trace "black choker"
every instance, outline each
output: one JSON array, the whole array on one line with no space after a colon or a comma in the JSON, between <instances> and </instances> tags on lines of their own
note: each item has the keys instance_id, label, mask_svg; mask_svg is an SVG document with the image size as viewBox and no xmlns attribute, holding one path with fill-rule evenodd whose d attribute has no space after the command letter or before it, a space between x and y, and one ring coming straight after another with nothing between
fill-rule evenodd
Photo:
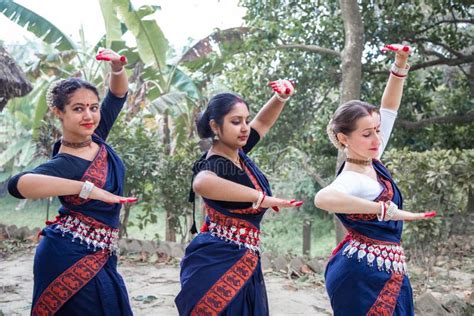
<instances>
[{"instance_id":1,"label":"black choker","mask_svg":"<svg viewBox=\"0 0 474 316\"><path fill-rule=\"evenodd\" d=\"M81 148L89 146L92 142L92 140L91 138L85 141L77 143L67 141L62 138L61 137L60 141L63 146L73 148Z\"/></svg>"},{"instance_id":2,"label":"black choker","mask_svg":"<svg viewBox=\"0 0 474 316\"><path fill-rule=\"evenodd\" d=\"M361 165L367 166L371 164L372 161L370 160L363 160L355 159L347 157L346 160L349 164L350 163Z\"/></svg>"}]
</instances>

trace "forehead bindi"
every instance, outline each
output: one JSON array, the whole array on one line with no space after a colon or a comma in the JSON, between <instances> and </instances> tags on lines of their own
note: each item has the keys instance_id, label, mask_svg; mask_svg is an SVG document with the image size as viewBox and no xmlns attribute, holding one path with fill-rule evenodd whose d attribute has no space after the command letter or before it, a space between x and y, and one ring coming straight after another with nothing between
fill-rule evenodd
<instances>
[{"instance_id":1,"label":"forehead bindi","mask_svg":"<svg viewBox=\"0 0 474 316\"><path fill-rule=\"evenodd\" d=\"M357 129L363 131L376 129L380 127L380 116L377 112L373 112L372 115L368 115L359 119L357 122Z\"/></svg>"},{"instance_id":2,"label":"forehead bindi","mask_svg":"<svg viewBox=\"0 0 474 316\"><path fill-rule=\"evenodd\" d=\"M86 89L81 88L74 92L72 96L71 96L69 100L69 104L76 105L81 105L89 107L89 106L93 105L97 105L99 101L98 98L92 90Z\"/></svg>"},{"instance_id":3,"label":"forehead bindi","mask_svg":"<svg viewBox=\"0 0 474 316\"><path fill-rule=\"evenodd\" d=\"M249 116L249 112L246 105L244 103L240 102L239 102L235 104L232 109L226 116L230 118L237 118L235 117L243 118L241 117L246 118Z\"/></svg>"}]
</instances>

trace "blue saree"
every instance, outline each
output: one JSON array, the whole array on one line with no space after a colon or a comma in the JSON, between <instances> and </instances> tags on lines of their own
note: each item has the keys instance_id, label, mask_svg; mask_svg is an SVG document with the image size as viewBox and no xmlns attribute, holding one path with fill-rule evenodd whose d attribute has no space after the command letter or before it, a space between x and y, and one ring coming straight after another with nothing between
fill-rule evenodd
<instances>
[{"instance_id":1,"label":"blue saree","mask_svg":"<svg viewBox=\"0 0 474 316\"><path fill-rule=\"evenodd\" d=\"M228 209L212 200L204 198L204 206L207 215L201 231L193 240L187 248L185 255L181 263L181 290L175 300L180 315L269 315L268 304L263 276L260 263L260 250L259 245L260 223L266 210L261 208L257 210L251 208L241 209ZM265 176L242 150L238 152L242 162L242 166L257 190L265 192L266 195L271 196L270 186Z\"/></svg>"},{"instance_id":2,"label":"blue saree","mask_svg":"<svg viewBox=\"0 0 474 316\"><path fill-rule=\"evenodd\" d=\"M34 281L33 298L31 315L132 315L127 292L123 279L117 271L117 250L120 204L111 205L98 200L82 199L75 195L59 197L61 205L58 211L59 214L54 221L49 221L41 233L42 237L36 251L34 261ZM109 92L102 103L101 112L101 120L92 139L100 148L93 162L64 153L58 153L61 144L57 141L53 148L53 158L31 171L20 174L10 180L9 189L12 195L21 198L21 194L15 188L20 176L26 173L35 173L83 181L87 180L92 182L98 187L121 196L123 191L125 168L120 158L104 140L107 136L126 99L116 97Z\"/></svg>"},{"instance_id":3,"label":"blue saree","mask_svg":"<svg viewBox=\"0 0 474 316\"><path fill-rule=\"evenodd\" d=\"M348 235L336 248L327 265L325 275L326 287L334 313L334 315L414 315L412 290L407 273L407 267L405 261L405 255L401 246L401 237L403 226L403 221L378 221L375 214L336 214L348 231ZM373 165L377 173L378 179L384 189L376 201L393 201L401 209L403 205L402 195L385 166L379 160L373 160Z\"/></svg>"}]
</instances>

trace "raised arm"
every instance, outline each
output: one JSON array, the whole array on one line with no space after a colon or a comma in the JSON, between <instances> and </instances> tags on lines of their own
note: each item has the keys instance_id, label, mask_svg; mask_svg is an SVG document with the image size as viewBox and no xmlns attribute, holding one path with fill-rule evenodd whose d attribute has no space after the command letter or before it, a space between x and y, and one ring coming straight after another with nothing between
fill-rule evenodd
<instances>
[{"instance_id":1,"label":"raised arm","mask_svg":"<svg viewBox=\"0 0 474 316\"><path fill-rule=\"evenodd\" d=\"M391 45L387 45L386 48L388 50L396 51L395 56L394 67L392 67L390 75L382 97L381 103L381 107L394 111L397 111L400 105L403 91L404 81L406 76L405 72L407 71L409 67L407 62L410 52L410 47L395 44Z\"/></svg>"},{"instance_id":2,"label":"raised arm","mask_svg":"<svg viewBox=\"0 0 474 316\"><path fill-rule=\"evenodd\" d=\"M122 56L109 49L100 49L96 57L97 60L109 61L110 63L112 72L110 77L109 86L110 90L115 96L120 97L125 96L128 90L128 79L124 67L127 63L126 57L122 55Z\"/></svg>"},{"instance_id":3,"label":"raised arm","mask_svg":"<svg viewBox=\"0 0 474 316\"><path fill-rule=\"evenodd\" d=\"M293 84L288 80L280 80L269 83L270 85L276 93L262 108L251 122L250 126L257 131L262 139L274 124L280 115L283 109L285 103L292 94L293 94L294 90Z\"/></svg>"}]
</instances>

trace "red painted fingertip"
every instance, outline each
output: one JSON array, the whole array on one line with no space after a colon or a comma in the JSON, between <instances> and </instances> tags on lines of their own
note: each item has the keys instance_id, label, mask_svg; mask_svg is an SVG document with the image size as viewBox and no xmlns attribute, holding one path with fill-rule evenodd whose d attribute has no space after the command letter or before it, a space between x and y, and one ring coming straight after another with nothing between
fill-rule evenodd
<instances>
[{"instance_id":1,"label":"red painted fingertip","mask_svg":"<svg viewBox=\"0 0 474 316\"><path fill-rule=\"evenodd\" d=\"M427 218L431 218L436 216L437 214L437 212L435 211L431 211L433 212L428 212L424 213L424 217Z\"/></svg>"},{"instance_id":2,"label":"red painted fingertip","mask_svg":"<svg viewBox=\"0 0 474 316\"><path fill-rule=\"evenodd\" d=\"M298 202L294 202L293 205L296 207L302 206L301 205L305 202L301 201L296 201Z\"/></svg>"},{"instance_id":3,"label":"red painted fingertip","mask_svg":"<svg viewBox=\"0 0 474 316\"><path fill-rule=\"evenodd\" d=\"M408 46L404 46L402 50L406 52L408 52L410 49L410 47Z\"/></svg>"},{"instance_id":4,"label":"red painted fingertip","mask_svg":"<svg viewBox=\"0 0 474 316\"><path fill-rule=\"evenodd\" d=\"M285 93L285 94L289 95L287 94L290 94L291 90L290 88L286 88Z\"/></svg>"},{"instance_id":5,"label":"red painted fingertip","mask_svg":"<svg viewBox=\"0 0 474 316\"><path fill-rule=\"evenodd\" d=\"M289 201L291 202L289 203L293 203L297 200L293 199Z\"/></svg>"},{"instance_id":6,"label":"red painted fingertip","mask_svg":"<svg viewBox=\"0 0 474 316\"><path fill-rule=\"evenodd\" d=\"M281 211L280 210L277 206L273 206L272 209L277 212Z\"/></svg>"},{"instance_id":7,"label":"red painted fingertip","mask_svg":"<svg viewBox=\"0 0 474 316\"><path fill-rule=\"evenodd\" d=\"M134 203L138 201L138 198L134 197L130 198L128 198L127 201L129 203Z\"/></svg>"},{"instance_id":8,"label":"red painted fingertip","mask_svg":"<svg viewBox=\"0 0 474 316\"><path fill-rule=\"evenodd\" d=\"M110 57L105 56L101 55L97 55L96 58L98 60L109 61L111 60Z\"/></svg>"},{"instance_id":9,"label":"red painted fingertip","mask_svg":"<svg viewBox=\"0 0 474 316\"><path fill-rule=\"evenodd\" d=\"M395 47L391 45L386 45L381 49L383 53L384 52L385 52L389 50L394 51L395 51L395 52L399 50Z\"/></svg>"}]
</instances>

